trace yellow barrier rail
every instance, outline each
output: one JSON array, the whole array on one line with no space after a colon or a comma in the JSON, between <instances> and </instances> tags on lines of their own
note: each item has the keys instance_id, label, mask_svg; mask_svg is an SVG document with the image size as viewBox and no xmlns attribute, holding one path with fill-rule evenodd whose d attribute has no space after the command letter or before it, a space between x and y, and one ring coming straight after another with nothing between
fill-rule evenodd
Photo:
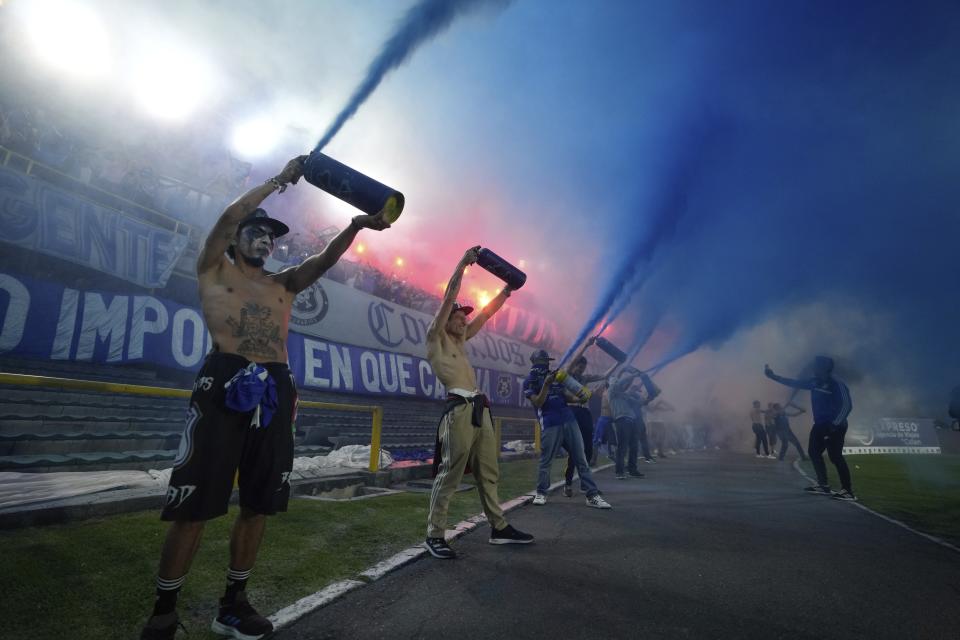
<instances>
[{"instance_id":1,"label":"yellow barrier rail","mask_svg":"<svg viewBox=\"0 0 960 640\"><path fill-rule=\"evenodd\" d=\"M189 398L193 394L190 390L118 383L9 373L0 372L0 384L36 387L49 387L61 389L87 390L145 396ZM383 408L377 405L359 405L312 401L300 401L299 406L304 408L371 413L372 421L371 447L368 470L375 473L379 469L382 434Z\"/></svg>"},{"instance_id":2,"label":"yellow barrier rail","mask_svg":"<svg viewBox=\"0 0 960 640\"><path fill-rule=\"evenodd\" d=\"M541 450L541 435L538 420L530 418L523 418L499 417L494 417L495 438L498 445L498 459L500 456L500 448L502 445L502 426L504 421L512 423L528 423L533 425L534 435L534 448L538 454Z\"/></svg>"}]
</instances>

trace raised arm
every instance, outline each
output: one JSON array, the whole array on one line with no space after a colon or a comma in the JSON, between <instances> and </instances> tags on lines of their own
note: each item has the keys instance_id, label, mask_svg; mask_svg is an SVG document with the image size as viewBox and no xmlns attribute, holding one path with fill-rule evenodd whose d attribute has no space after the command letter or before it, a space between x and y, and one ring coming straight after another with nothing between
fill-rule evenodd
<instances>
[{"instance_id":1,"label":"raised arm","mask_svg":"<svg viewBox=\"0 0 960 640\"><path fill-rule=\"evenodd\" d=\"M545 402L549 393L550 387L555 379L555 373L551 371L545 378L542 386L537 394L528 395L528 399L536 408L540 408Z\"/></svg>"},{"instance_id":2,"label":"raised arm","mask_svg":"<svg viewBox=\"0 0 960 640\"><path fill-rule=\"evenodd\" d=\"M765 375L772 380L786 386L798 389L812 390L814 387L812 380L806 381L802 381L784 377L775 374L769 365L765 365L764 372Z\"/></svg>"},{"instance_id":3,"label":"raised arm","mask_svg":"<svg viewBox=\"0 0 960 640\"><path fill-rule=\"evenodd\" d=\"M338 261L350 246L361 229L367 228L379 231L392 226L385 221L382 211L375 215L358 215L352 219L349 226L343 230L318 254L313 255L297 266L286 269L279 274L288 290L295 292L302 291L310 286Z\"/></svg>"},{"instance_id":4,"label":"raised arm","mask_svg":"<svg viewBox=\"0 0 960 640\"><path fill-rule=\"evenodd\" d=\"M641 373L640 376L648 395L647 403L651 402L651 401L661 394L661 390L652 380L649 375L645 373Z\"/></svg>"},{"instance_id":5,"label":"raised arm","mask_svg":"<svg viewBox=\"0 0 960 640\"><path fill-rule=\"evenodd\" d=\"M591 336L578 350L572 357L568 362L574 363L578 361L582 357L583 357L587 349L595 343L597 336Z\"/></svg>"},{"instance_id":6,"label":"raised arm","mask_svg":"<svg viewBox=\"0 0 960 640\"><path fill-rule=\"evenodd\" d=\"M638 374L628 371L623 371L620 375L611 385L611 389L618 393L623 393L630 387Z\"/></svg>"},{"instance_id":7,"label":"raised arm","mask_svg":"<svg viewBox=\"0 0 960 640\"><path fill-rule=\"evenodd\" d=\"M477 261L480 246L478 245L467 250L457 265L453 274L448 282L442 303L436 315L427 332L427 341L433 340L442 332L450 317L454 303L459 293L465 268Z\"/></svg>"},{"instance_id":8,"label":"raised arm","mask_svg":"<svg viewBox=\"0 0 960 640\"><path fill-rule=\"evenodd\" d=\"M512 292L511 286L506 285L494 299L489 302L467 325L465 338L469 339L475 336L480 330L489 318L493 316L503 305Z\"/></svg>"},{"instance_id":9,"label":"raised arm","mask_svg":"<svg viewBox=\"0 0 960 640\"><path fill-rule=\"evenodd\" d=\"M289 183L296 183L302 175L304 156L300 156L289 161L281 173L262 184L251 189L227 206L208 235L198 257L197 270L198 276L217 266L236 235L237 225L252 212L271 194L277 190L284 190Z\"/></svg>"}]
</instances>

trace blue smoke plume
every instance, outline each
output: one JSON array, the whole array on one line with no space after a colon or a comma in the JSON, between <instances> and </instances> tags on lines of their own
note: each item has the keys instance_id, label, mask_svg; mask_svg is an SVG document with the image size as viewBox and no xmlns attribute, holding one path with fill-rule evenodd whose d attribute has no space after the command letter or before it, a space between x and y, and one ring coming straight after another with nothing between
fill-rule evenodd
<instances>
[{"instance_id":1,"label":"blue smoke plume","mask_svg":"<svg viewBox=\"0 0 960 640\"><path fill-rule=\"evenodd\" d=\"M885 327L886 344L869 352L858 352L856 366L868 376L883 376L915 391L920 402L942 402L957 379L956 360L947 354L960 352L955 323L960 314L960 298L956 295L957 241L960 236L960 182L954 180L958 140L954 117L960 107L960 90L940 80L960 51L949 25L960 24L960 7L940 3L937 11L924 12L888 5L872 14L870 35L857 28L863 12L848 5L819 5L811 11L765 12L763 34L752 29L737 55L716 58L715 81L703 85L704 101L723 106L725 115L735 121L736 136L722 137L712 155L685 187L686 211L676 233L664 237L644 260L642 286L633 289L629 306L640 315L634 342L641 348L658 327L669 327L673 342L651 367L655 372L702 347L717 349L734 335L802 305L817 305L828 326L852 311L875 319ZM769 356L757 353L757 376Z\"/></svg>"},{"instance_id":2,"label":"blue smoke plume","mask_svg":"<svg viewBox=\"0 0 960 640\"><path fill-rule=\"evenodd\" d=\"M673 158L665 162L665 171L653 197L645 208L648 214L644 222L636 226L637 239L625 253L621 267L615 272L598 304L560 362L565 363L591 330L602 320L598 333L602 332L628 305L635 291L642 287L650 274L650 263L657 249L669 241L686 226L695 223L684 216L688 211L686 197L687 186L695 182L702 167L714 161L713 150L718 141L731 134L729 125L713 114L699 113L688 122L684 122L674 139L672 147Z\"/></svg>"},{"instance_id":3,"label":"blue smoke plume","mask_svg":"<svg viewBox=\"0 0 960 640\"><path fill-rule=\"evenodd\" d=\"M456 18L475 10L487 7L505 7L511 0L423 0L409 9L395 31L385 43L377 56L371 63L364 78L352 95L346 105L336 117L316 146L314 151L321 151L332 139L380 84L386 74L402 65L415 52L417 48L449 27Z\"/></svg>"}]
</instances>

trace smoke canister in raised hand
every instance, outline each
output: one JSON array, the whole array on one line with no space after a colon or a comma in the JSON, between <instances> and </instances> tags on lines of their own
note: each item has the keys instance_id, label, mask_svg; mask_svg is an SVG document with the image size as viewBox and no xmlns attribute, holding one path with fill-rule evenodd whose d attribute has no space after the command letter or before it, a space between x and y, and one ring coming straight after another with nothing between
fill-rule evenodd
<instances>
[{"instance_id":1,"label":"smoke canister in raised hand","mask_svg":"<svg viewBox=\"0 0 960 640\"><path fill-rule=\"evenodd\" d=\"M318 151L313 151L304 163L304 179L311 184L344 201L369 215L375 215L383 211L385 220L392 224L399 218L404 206L404 197L402 193L369 177Z\"/></svg>"},{"instance_id":2,"label":"smoke canister in raised hand","mask_svg":"<svg viewBox=\"0 0 960 640\"><path fill-rule=\"evenodd\" d=\"M602 350L619 363L624 363L628 356L621 350L608 340L605 338L598 336L595 341L595 345Z\"/></svg>"},{"instance_id":3,"label":"smoke canister in raised hand","mask_svg":"<svg viewBox=\"0 0 960 640\"><path fill-rule=\"evenodd\" d=\"M526 280L526 274L487 248L481 248L478 253L478 257L477 264L486 270L507 283L511 289L516 290L522 287Z\"/></svg>"}]
</instances>

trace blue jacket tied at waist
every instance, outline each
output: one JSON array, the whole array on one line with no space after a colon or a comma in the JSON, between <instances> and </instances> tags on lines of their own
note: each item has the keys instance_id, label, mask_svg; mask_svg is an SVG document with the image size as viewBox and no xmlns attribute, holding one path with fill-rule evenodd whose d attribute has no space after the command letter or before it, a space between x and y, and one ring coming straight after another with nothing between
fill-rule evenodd
<instances>
[{"instance_id":1,"label":"blue jacket tied at waist","mask_svg":"<svg viewBox=\"0 0 960 640\"><path fill-rule=\"evenodd\" d=\"M251 363L236 373L225 385L227 407L240 412L254 411L251 423L252 428L267 427L278 407L276 385L274 380L265 368L255 363Z\"/></svg>"}]
</instances>

